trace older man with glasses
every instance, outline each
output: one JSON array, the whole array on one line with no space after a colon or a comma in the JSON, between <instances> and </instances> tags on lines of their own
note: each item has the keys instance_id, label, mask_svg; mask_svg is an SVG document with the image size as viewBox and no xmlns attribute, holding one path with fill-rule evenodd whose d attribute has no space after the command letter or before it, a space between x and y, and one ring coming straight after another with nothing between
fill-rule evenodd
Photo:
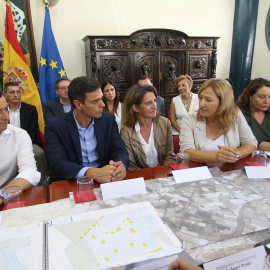
<instances>
[{"instance_id":1,"label":"older man with glasses","mask_svg":"<svg viewBox=\"0 0 270 270\"><path fill-rule=\"evenodd\" d=\"M68 95L68 87L71 81L67 78L61 78L56 81L55 86L55 90L59 97L55 98L44 103L43 108L43 112L44 114L45 126L49 118L65 113L67 113L72 110L72 105L70 102Z\"/></svg>"}]
</instances>

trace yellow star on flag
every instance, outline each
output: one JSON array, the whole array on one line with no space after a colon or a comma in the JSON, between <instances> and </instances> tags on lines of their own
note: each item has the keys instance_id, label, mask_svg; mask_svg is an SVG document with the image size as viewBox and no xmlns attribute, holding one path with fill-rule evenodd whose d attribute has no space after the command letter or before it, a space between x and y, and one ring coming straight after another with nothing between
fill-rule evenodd
<instances>
[{"instance_id":1,"label":"yellow star on flag","mask_svg":"<svg viewBox=\"0 0 270 270\"><path fill-rule=\"evenodd\" d=\"M53 68L51 69L56 68L57 68L56 64L59 62L54 62L52 59L50 64L49 65Z\"/></svg>"},{"instance_id":2,"label":"yellow star on flag","mask_svg":"<svg viewBox=\"0 0 270 270\"><path fill-rule=\"evenodd\" d=\"M43 59L42 56L40 62L41 66L45 65L46 67L46 59Z\"/></svg>"},{"instance_id":3,"label":"yellow star on flag","mask_svg":"<svg viewBox=\"0 0 270 270\"><path fill-rule=\"evenodd\" d=\"M57 72L62 76L60 77L66 76L66 73L63 69L62 71L62 67L60 72Z\"/></svg>"}]
</instances>

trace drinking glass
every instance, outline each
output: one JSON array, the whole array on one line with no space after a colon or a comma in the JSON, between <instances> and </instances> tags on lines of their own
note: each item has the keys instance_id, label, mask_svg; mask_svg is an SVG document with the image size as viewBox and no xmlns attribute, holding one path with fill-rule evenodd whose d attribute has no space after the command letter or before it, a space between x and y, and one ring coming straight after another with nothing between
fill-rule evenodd
<instances>
[{"instance_id":1,"label":"drinking glass","mask_svg":"<svg viewBox=\"0 0 270 270\"><path fill-rule=\"evenodd\" d=\"M190 155L187 153L177 153L176 158L176 164L182 164L187 168L189 168Z\"/></svg>"},{"instance_id":2,"label":"drinking glass","mask_svg":"<svg viewBox=\"0 0 270 270\"><path fill-rule=\"evenodd\" d=\"M261 164L261 166L266 166L267 156L267 155L264 151L260 150L254 150L252 153L251 161L255 163L257 166Z\"/></svg>"},{"instance_id":3,"label":"drinking glass","mask_svg":"<svg viewBox=\"0 0 270 270\"><path fill-rule=\"evenodd\" d=\"M21 207L25 206L24 205L23 200L23 194L22 190L20 186L11 186L5 189L6 193L6 195L4 198L4 204L6 209Z\"/></svg>"},{"instance_id":4,"label":"drinking glass","mask_svg":"<svg viewBox=\"0 0 270 270\"><path fill-rule=\"evenodd\" d=\"M77 194L78 198L86 198L91 194L94 187L94 183L92 178L87 176L82 176L84 177L79 177L77 180Z\"/></svg>"}]
</instances>

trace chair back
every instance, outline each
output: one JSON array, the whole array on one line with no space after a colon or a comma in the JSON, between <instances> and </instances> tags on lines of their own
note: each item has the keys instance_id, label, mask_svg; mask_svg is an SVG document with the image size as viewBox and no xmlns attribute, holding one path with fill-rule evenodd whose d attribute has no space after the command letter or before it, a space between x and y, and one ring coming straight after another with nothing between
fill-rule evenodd
<instances>
[{"instance_id":1,"label":"chair back","mask_svg":"<svg viewBox=\"0 0 270 270\"><path fill-rule=\"evenodd\" d=\"M175 135L174 137L173 135L173 140L174 152L175 154L179 153L180 146L179 143L180 139L179 136L181 135Z\"/></svg>"}]
</instances>

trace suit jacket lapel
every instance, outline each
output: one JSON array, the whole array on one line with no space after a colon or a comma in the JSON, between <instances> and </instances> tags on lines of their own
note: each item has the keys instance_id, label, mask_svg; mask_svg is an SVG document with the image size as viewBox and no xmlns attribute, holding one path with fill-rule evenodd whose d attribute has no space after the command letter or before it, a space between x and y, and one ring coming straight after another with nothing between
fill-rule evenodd
<instances>
[{"instance_id":1,"label":"suit jacket lapel","mask_svg":"<svg viewBox=\"0 0 270 270\"><path fill-rule=\"evenodd\" d=\"M64 109L62 103L60 102L60 98L59 97L55 100L56 102L56 107L59 112L60 113L64 113Z\"/></svg>"},{"instance_id":2,"label":"suit jacket lapel","mask_svg":"<svg viewBox=\"0 0 270 270\"><path fill-rule=\"evenodd\" d=\"M198 144L200 148L199 150L203 151L205 150L206 136L206 123L203 121L197 121L196 126L196 130L195 130L198 142Z\"/></svg>"},{"instance_id":3,"label":"suit jacket lapel","mask_svg":"<svg viewBox=\"0 0 270 270\"><path fill-rule=\"evenodd\" d=\"M27 114L27 110L25 110L25 107L23 103L21 103L20 114L20 125L22 129L25 129L26 127L26 121L28 117L26 114Z\"/></svg>"},{"instance_id":4,"label":"suit jacket lapel","mask_svg":"<svg viewBox=\"0 0 270 270\"><path fill-rule=\"evenodd\" d=\"M73 115L73 111L72 111L67 114L67 124L66 122L67 128L67 132L69 132L71 136L73 142L74 148L74 150L78 159L80 165L84 164L83 163L82 161L81 144L80 146L79 132Z\"/></svg>"}]
</instances>

